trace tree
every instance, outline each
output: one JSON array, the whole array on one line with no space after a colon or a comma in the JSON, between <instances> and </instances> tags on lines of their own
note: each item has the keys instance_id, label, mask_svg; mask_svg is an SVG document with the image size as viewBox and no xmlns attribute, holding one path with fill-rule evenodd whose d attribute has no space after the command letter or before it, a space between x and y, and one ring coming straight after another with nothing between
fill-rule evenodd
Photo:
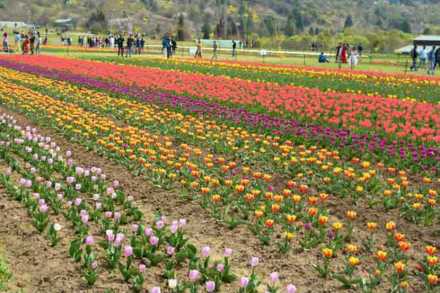
<instances>
[{"instance_id":1,"label":"tree","mask_svg":"<svg viewBox=\"0 0 440 293\"><path fill-rule=\"evenodd\" d=\"M411 33L411 27L409 22L407 22L409 21L405 19L401 21L400 26L400 30L406 33Z\"/></svg>"},{"instance_id":2,"label":"tree","mask_svg":"<svg viewBox=\"0 0 440 293\"><path fill-rule=\"evenodd\" d=\"M98 10L94 12L90 15L90 16L86 23L86 26L91 32L96 33L100 33L108 31L108 23L105 15L102 10Z\"/></svg>"},{"instance_id":3,"label":"tree","mask_svg":"<svg viewBox=\"0 0 440 293\"><path fill-rule=\"evenodd\" d=\"M275 34L275 30L274 17L272 16L266 16L263 21L267 32L269 36L273 35Z\"/></svg>"},{"instance_id":4,"label":"tree","mask_svg":"<svg viewBox=\"0 0 440 293\"><path fill-rule=\"evenodd\" d=\"M294 17L292 13L289 13L284 30L284 34L289 37L294 35L295 29Z\"/></svg>"},{"instance_id":5,"label":"tree","mask_svg":"<svg viewBox=\"0 0 440 293\"><path fill-rule=\"evenodd\" d=\"M184 41L185 39L185 24L184 15L182 14L180 14L178 19L177 30L177 40L180 41Z\"/></svg>"},{"instance_id":6,"label":"tree","mask_svg":"<svg viewBox=\"0 0 440 293\"><path fill-rule=\"evenodd\" d=\"M209 39L210 37L211 32L211 28L209 22L209 21L207 18L204 22L204 23L201 29L203 39Z\"/></svg>"},{"instance_id":7,"label":"tree","mask_svg":"<svg viewBox=\"0 0 440 293\"><path fill-rule=\"evenodd\" d=\"M348 15L346 19L344 24L344 28L349 28L353 26L353 22L352 17L351 15Z\"/></svg>"}]
</instances>

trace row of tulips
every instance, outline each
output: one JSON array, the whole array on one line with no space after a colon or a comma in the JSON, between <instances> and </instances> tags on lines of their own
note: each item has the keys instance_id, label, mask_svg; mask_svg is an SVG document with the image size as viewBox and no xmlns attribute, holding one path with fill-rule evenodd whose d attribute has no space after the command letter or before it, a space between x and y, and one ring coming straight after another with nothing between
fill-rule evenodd
<instances>
[{"instance_id":1,"label":"row of tulips","mask_svg":"<svg viewBox=\"0 0 440 293\"><path fill-rule=\"evenodd\" d=\"M147 152L150 156L146 157L150 163L138 157L140 148L127 149L123 150L115 144L130 146L132 138L139 140L136 136L136 129L131 126L124 135L120 127L108 125L113 122L108 122L104 125L104 118L89 113L55 100L51 100L42 107L37 105L39 98L37 94L31 97L28 105L22 105L20 109L33 109L26 111L37 117L39 112L42 119L50 119L56 113L55 120L59 121L58 125L63 124L63 130L68 136L92 138L98 136L97 130L104 130L121 138L111 140L107 145L101 141L107 155L124 163L129 167L140 164L144 172L146 171L150 178L156 178L157 182L175 181L181 179L180 184L187 188L190 193L198 192L202 193L202 200L204 205L211 208L215 214L219 203L229 204L238 194L239 198L232 207L238 208L242 212L250 216L249 210L255 209L255 218L252 222L251 228L263 242L269 241L271 234L279 232L274 226L275 222L281 222L284 226L283 240L278 243L282 251L288 250L295 233L304 236L294 243L306 249L312 248L329 240L326 235L330 235L344 227L343 232L336 238L338 243L344 242L345 238L350 240L353 233L352 219L356 219L356 213L347 212L348 223L335 222L329 227L329 212L325 206L328 196L324 192L318 197L310 196L307 185L298 185L294 182L288 183L291 187L305 195L294 194L286 188L282 195L276 195L265 189L263 181L270 181L272 176L254 174L259 178L256 183L249 186L250 179L243 178L234 185L233 180L225 180L211 175L210 171L204 168L199 171L196 163L186 164L194 158L192 154L188 154L183 162L191 169L175 170L175 163L171 171L164 168L168 162L159 165L161 160L166 159L175 152L166 149L173 145L171 141L165 140L166 144L162 146L157 142L163 140L156 136L150 140L147 133L142 132L142 137L146 138L150 146L159 147L158 156L152 156L151 149ZM430 195L435 202L436 191L432 189ZM14 92L20 94L20 88L14 88ZM218 185L222 182L226 185L225 189ZM200 151L194 149L194 153L200 156ZM58 108L49 105L51 104L60 104ZM11 105L20 103L8 101ZM207 163L213 163L212 157ZM261 204L263 199L263 192L265 204ZM90 125L94 125L95 129L91 129ZM75 128L71 126L74 121ZM305 203L304 196L308 198ZM369 167L365 162L364 167ZM46 107L48 112L44 113ZM228 221L233 219L222 219ZM246 188L249 192L245 193Z\"/></svg>"},{"instance_id":2,"label":"row of tulips","mask_svg":"<svg viewBox=\"0 0 440 293\"><path fill-rule=\"evenodd\" d=\"M226 248L222 259L211 259L209 246L203 247L200 257L195 247L188 240L183 231L186 220L173 221L167 226L165 217L159 217L150 225L139 224L143 214L133 205L133 198L125 196L117 181L107 182L106 177L100 168L94 167L88 168L76 165L71 158L72 154L69 150L62 156L60 147L51 138L40 135L35 128L22 128L11 116L1 115L0 120L0 156L9 166L0 177L1 182L12 196L26 206L37 230L42 233L47 230L47 237L54 247L60 240L59 232L63 227L58 223L50 224L50 219L62 214L73 228L75 236L70 245L69 252L75 261L80 262L83 275L88 284L92 285L96 282L99 272L106 268L110 270L119 269L124 280L131 284L132 291L141 292L144 286L144 274L147 269L157 266L161 263L165 264L163 276L167 281L168 288L173 292L184 292L187 288L192 292L217 292L225 284L233 282L236 278L232 271L230 260L233 250ZM253 258L251 264L252 270L251 274L240 279L239 290L245 292L255 292L260 286L260 279L254 270L259 258ZM274 272L270 276L267 288L268 292L280 292L278 273ZM177 280L177 273L188 266L188 279ZM290 284L286 288L286 292L292 293L296 291L296 287ZM150 292L160 292L160 287L153 287Z\"/></svg>"},{"instance_id":3,"label":"row of tulips","mask_svg":"<svg viewBox=\"0 0 440 293\"><path fill-rule=\"evenodd\" d=\"M429 178L425 178L423 184L411 184L405 172L391 168L381 169L371 169L371 163L357 160L345 162L339 158L338 154L314 147L306 149L302 146L296 148L289 144L280 144L277 140L270 137L255 137L257 145L254 150L250 147L254 142L252 138L245 141L242 148L236 147L230 150L240 155L230 158L205 152L197 146L216 148L207 142L194 146L186 144L175 145L174 139L161 135L173 133L166 128L158 136L141 130L134 122L143 125L154 121L154 116L166 125L167 118L141 104L131 103L132 107L126 110L131 116L118 116L126 111L123 103L99 93L99 98L89 100L94 106L93 110L102 109L97 114L112 113L112 116L130 122L128 133L117 128L108 136L101 137L98 141L105 148L140 163L142 168L154 168L156 163L162 176L153 176L157 185L168 185L166 178L186 184L194 191L200 191L207 198L212 197L212 201L226 205L235 204L236 199L228 197L227 192L243 193L247 205L241 209L248 219L248 209L257 207L261 202L275 211L264 216L272 220L279 212L288 211L291 201L283 201L284 197L295 196L295 191L309 196L320 192L327 192L343 197L349 195L355 201L367 199L371 207L380 202L387 209L400 208L407 218L415 222L432 225L437 217L437 212L435 183ZM59 102L60 106L49 111L62 114L65 103ZM273 150L265 160L258 161L266 155L265 146L272 146ZM155 140L167 142L162 146L157 143L153 148L145 143L151 143ZM80 96L70 102L88 101L80 91ZM188 140L187 136L175 134L180 142ZM291 174L292 178L283 178L282 173ZM274 186L273 178L279 178L278 186ZM77 116L86 117L86 112L79 112ZM82 103L83 107L91 109L90 104ZM259 166L265 166L269 169L259 171ZM13 90L18 94L22 89L17 87ZM144 136L143 140L137 137L136 132ZM301 202L301 196L297 196L296 204ZM229 188L219 186L223 181ZM169 112L165 112L167 117L173 118ZM106 108L110 104L117 108ZM258 146L258 140L264 143ZM229 135L230 141L235 136ZM42 107L34 104L34 108ZM136 104L139 109L136 113ZM184 116L179 116L182 121ZM250 166L254 169L251 173ZM220 196L223 192L224 198Z\"/></svg>"},{"instance_id":4,"label":"row of tulips","mask_svg":"<svg viewBox=\"0 0 440 293\"><path fill-rule=\"evenodd\" d=\"M163 135L171 135L183 143L192 144L196 147L208 148L214 150L216 155L227 155L225 165L230 161L237 166L243 165L245 170L250 166L274 177L270 172L284 173L288 170L290 174L311 174L318 171L314 168L305 168L296 162L303 160L321 167L319 176L327 179L322 182L327 192L334 193L339 195L350 194L355 200L378 189L385 194L396 188L396 184L401 184L405 189L401 196L407 197L407 191L413 191L409 194L429 193L429 177L423 180L423 188L417 190L417 186L409 180L405 171L400 171L378 164L375 169L369 170L371 163L354 158L350 163L340 159L338 153L312 147L307 150L303 146L295 147L288 141L284 142L275 137L252 133L213 121L187 115L167 109L147 105L124 99L110 97L100 92L78 87L74 85L21 73L14 76L14 72L9 72L3 77L34 88L38 87L67 102L76 104L87 110L104 115L108 114L133 126L146 129L151 132ZM358 175L362 178L361 182L365 181L365 171L369 171L369 178L374 184L360 184L353 189L352 182ZM399 174L400 178L393 178L394 174ZM312 181L302 182L311 185ZM265 150L269 145L271 150ZM306 151L311 152L307 156ZM294 156L299 154L299 158ZM374 190L370 189L374 185Z\"/></svg>"},{"instance_id":5,"label":"row of tulips","mask_svg":"<svg viewBox=\"0 0 440 293\"><path fill-rule=\"evenodd\" d=\"M321 277L337 279L343 287L370 292L390 286L392 292L406 292L423 286L429 292L434 292L438 287L438 255L436 247L426 246L426 255L413 254L421 261L412 261L411 245L404 234L398 231L395 223L390 221L384 227L387 235L384 244L379 236L381 230L376 222L367 222L368 233L364 235L359 231L354 231L352 223L358 215L353 211L346 211L347 223L336 221L329 228L325 227L331 216L318 206L308 208L309 222L304 224L304 233L301 243L322 243L322 263L318 262L315 267ZM132 236L117 234L124 228L119 223L120 216L112 221L101 224L101 233L105 233L103 244L106 253L107 265L111 267L115 259L120 260L119 269L126 280L132 283L133 290L142 282L142 273L147 265L151 265L157 259L151 256L151 247L167 241L160 237L164 235L164 219L160 218L150 227L135 224L131 226ZM66 165L71 164L72 170L63 174L75 172L76 176L66 177L66 184L60 183L58 188L68 198L72 197L73 203L67 205L79 219L76 225L83 228L75 231L84 231L85 239L74 240L71 245L70 252L73 258L83 260L83 268L85 276L90 282L94 282L97 265L95 262L100 249L95 248L96 236L91 236L86 229L91 221L101 222L93 219L95 214L88 206L81 206L85 201L79 201L77 195L70 193L62 187L75 184L75 190L83 188L76 185L80 178L86 176L86 168L79 169L67 161ZM45 138L35 139L30 128L24 137L33 142L28 144L19 138L9 137L11 141L0 144L8 150L15 150L16 155L22 153L22 158L30 157L32 164L27 168L31 174L41 171L32 171L33 165L37 166L44 170L51 170L49 160L43 155L56 152L52 151L41 153L36 150L38 145L33 141L44 140L47 144L52 140ZM183 282L181 288L174 278L169 278L168 284L178 292L187 286L195 293L203 281L207 292L213 292L218 284L214 281L206 280L204 268L209 255L209 248L203 248L201 258L202 266L197 266L188 272L188 282ZM240 278L240 292L254 292L259 284L253 269L250 277ZM23 179L21 185L46 195L37 184L38 180ZM271 276L268 292L277 292L278 275L274 272ZM143 256L146 251L147 264L140 262L138 267L133 265L138 252ZM346 259L345 269L334 265L336 258ZM179 230L179 222L173 222L169 228L169 234ZM255 268L258 264L258 258L252 258L250 267ZM9 144L13 141L22 147L20 152ZM285 233L286 240L292 240L294 233ZM407 266L417 267L417 273L411 273ZM121 245L125 238L130 238L129 245ZM289 292L294 292L294 287L290 285L285 289ZM14 169L19 170L18 162L13 160ZM107 195L112 198L112 192L105 188ZM219 270L218 263L214 264L212 270ZM170 268L167 263L167 269L164 274L168 276ZM164 253L169 254L169 243ZM227 250L225 257L229 257L231 251ZM372 265L368 259L377 259ZM265 226L270 226L271 222L265 221ZM316 220L312 217L316 212L318 216ZM171 241L174 248L180 246ZM160 292L156 286L152 292ZM184 241L183 234L177 238ZM40 211L48 212L40 206ZM191 254L193 249L183 255ZM6 178L11 175L8 170ZM49 148L42 144L43 149ZM92 221L86 215L91 215ZM390 284L384 281L390 279ZM45 206L44 200L40 205ZM325 238L322 242L317 239ZM143 243L139 248L138 242ZM47 182L41 186L48 186ZM222 264L226 265L226 258ZM100 173L96 170L91 173ZM359 241L365 237L365 241ZM364 270L360 268L364 264ZM48 197L44 196L49 203ZM40 158L42 162L37 163ZM152 235L158 237L153 239ZM45 166L45 161L49 166ZM360 237L356 238L357 233Z\"/></svg>"},{"instance_id":6,"label":"row of tulips","mask_svg":"<svg viewBox=\"0 0 440 293\"><path fill-rule=\"evenodd\" d=\"M161 93L147 93L136 87L125 87L64 72L55 72L24 64L16 64L2 62L3 66L11 67L22 72L30 72L41 75L68 81L75 84L81 84L119 94L128 94L149 103L172 108L185 113L193 113L242 124L261 129L272 130L275 135L283 135L295 143L307 143L315 141L325 145L338 146L342 150L342 154L350 158L355 153L362 152L362 158L368 160L380 159L402 168L407 167L414 171L422 169L436 173L438 163L440 159L440 151L435 148L428 148L411 144L389 143L377 136L371 137L364 135L359 136L347 130L327 128L318 126L302 126L295 121L272 117L262 114L250 113L244 110L235 109L181 96L177 96ZM10 79L19 80L21 75L2 69L2 75ZM39 87L44 86L40 83Z\"/></svg>"},{"instance_id":7,"label":"row of tulips","mask_svg":"<svg viewBox=\"0 0 440 293\"><path fill-rule=\"evenodd\" d=\"M212 62L208 60L176 58L172 59L154 58L142 58L124 59L113 57L93 55L81 56L81 58L92 59L92 60L140 66L155 67L168 70L175 70L219 76L224 76L249 80L292 85L310 88L317 88L323 91L350 92L349 93L380 95L384 97L423 101L438 103L440 91L438 86L439 78L414 78L410 75L382 74L374 72L362 72L342 70L327 70L317 71L307 67L281 67L264 64L234 63L223 61Z\"/></svg>"},{"instance_id":8,"label":"row of tulips","mask_svg":"<svg viewBox=\"0 0 440 293\"><path fill-rule=\"evenodd\" d=\"M257 111L272 112L296 119L305 123L317 123L325 126L342 127L354 130L361 133L380 134L386 137L390 136L400 140L407 139L419 142L440 142L440 104L425 103L385 98L380 96L344 93L324 92L317 89L310 89L286 85L280 85L261 82L254 82L238 79L175 71L168 71L152 68L142 68L130 66L123 66L105 63L45 56L37 58L30 56L2 56L2 59L62 71L66 71L95 78L100 78L127 85L134 85L151 90L157 89L215 101L221 101L233 106L247 106Z\"/></svg>"}]
</instances>

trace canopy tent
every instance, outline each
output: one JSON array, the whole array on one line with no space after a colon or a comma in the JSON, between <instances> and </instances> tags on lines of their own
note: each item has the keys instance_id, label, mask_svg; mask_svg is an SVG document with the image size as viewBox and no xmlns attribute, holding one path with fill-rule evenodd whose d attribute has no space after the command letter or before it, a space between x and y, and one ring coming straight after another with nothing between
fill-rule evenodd
<instances>
[{"instance_id":1,"label":"canopy tent","mask_svg":"<svg viewBox=\"0 0 440 293\"><path fill-rule=\"evenodd\" d=\"M420 48L424 46L425 46L428 51L430 51L431 50L433 46L440 47L440 36L428 35L421 35L414 39L412 45L407 45L394 51L395 53L400 54L410 54L411 50L413 49L415 45Z\"/></svg>"},{"instance_id":2,"label":"canopy tent","mask_svg":"<svg viewBox=\"0 0 440 293\"><path fill-rule=\"evenodd\" d=\"M414 39L413 44L419 46L440 46L440 36L430 35L421 35Z\"/></svg>"}]
</instances>

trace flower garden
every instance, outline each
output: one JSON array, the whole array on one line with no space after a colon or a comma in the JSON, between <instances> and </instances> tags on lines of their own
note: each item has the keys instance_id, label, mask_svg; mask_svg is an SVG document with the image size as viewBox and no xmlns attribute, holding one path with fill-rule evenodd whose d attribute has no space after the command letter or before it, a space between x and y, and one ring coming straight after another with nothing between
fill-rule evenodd
<instances>
[{"instance_id":1,"label":"flower garden","mask_svg":"<svg viewBox=\"0 0 440 293\"><path fill-rule=\"evenodd\" d=\"M25 56L1 55L0 63L0 193L3 206L22 209L19 221L28 221L43 246L64 256L64 264L74 279L66 285L74 292L86 289L109 292L434 292L439 290L440 213L438 203L440 188L440 78L397 74L244 63L149 59L114 62L110 57L97 60L72 59L49 56ZM52 291L61 283L50 279ZM8 259L11 268L15 260Z\"/></svg>"}]
</instances>

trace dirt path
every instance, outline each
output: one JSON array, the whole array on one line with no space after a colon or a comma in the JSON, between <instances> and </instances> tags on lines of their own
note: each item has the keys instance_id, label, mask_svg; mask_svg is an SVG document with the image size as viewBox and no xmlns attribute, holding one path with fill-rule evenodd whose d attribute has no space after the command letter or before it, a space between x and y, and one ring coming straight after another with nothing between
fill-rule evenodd
<instances>
[{"instance_id":1,"label":"dirt path","mask_svg":"<svg viewBox=\"0 0 440 293\"><path fill-rule=\"evenodd\" d=\"M234 271L240 276L247 274L250 268L246 267L251 256L261 256L261 265L257 268L257 272L266 279L270 272L277 271L281 273L283 284L292 283L299 287L299 292L321 293L342 291L335 281L320 279L312 266L318 258L319 249L298 253L292 251L285 255L279 253L277 247L262 247L257 239L249 231L248 227L239 227L231 231L214 220L211 215L196 202L183 200L179 196L178 190L166 191L153 186L140 177L136 177L129 173L124 167L99 156L93 152L88 152L85 148L78 144L70 142L51 129L38 127L40 134L51 136L61 146L64 151L69 149L73 151L75 161L80 165L101 167L110 179L118 179L127 195L132 195L148 220L152 218L155 212L159 212L169 219L187 218L188 222L186 230L192 242L198 246L210 245L219 255L226 246L234 249L233 264ZM31 251L26 254L19 254L23 250L21 242L12 240L8 243L2 243L3 236L0 240L0 245L6 246L9 264L18 263L13 270L15 276L20 275L15 284L16 288L20 287L31 288L36 292L81 292L83 283L78 275L78 271L68 257L66 251L53 250L49 248L44 239L33 230L28 217L25 213L10 203L4 203L3 195L0 202L9 213L18 213L14 215L7 215L7 219L15 217L9 224L0 223L0 233L16 234L20 236L11 239L23 239L31 236L34 241L23 244L24 249L27 244ZM415 225L406 223L402 223L406 235L412 241L419 240L417 247L423 246L423 240L433 240L432 232L436 229L420 229ZM376 219L380 224L387 220L383 214L370 211L366 212L362 205L356 208L360 216L354 231L360 235L359 239L366 235L364 227L366 220ZM97 288L110 287L122 289L121 284L111 284L121 279L105 276L105 281L98 282ZM333 212L341 213L352 207L347 205L343 200L336 199L331 203ZM23 116L9 111L0 106L0 111L13 115L21 125L31 125L36 126ZM160 282L160 277L156 274L150 281ZM236 292L236 288L227 288L223 292ZM27 223L27 232L22 232L24 223ZM18 225L16 219L24 219ZM101 292L99 288L89 292ZM147 285L164 285L159 283L151 284ZM399 218L396 213L392 218ZM45 264L43 260L51 260Z\"/></svg>"}]
</instances>

